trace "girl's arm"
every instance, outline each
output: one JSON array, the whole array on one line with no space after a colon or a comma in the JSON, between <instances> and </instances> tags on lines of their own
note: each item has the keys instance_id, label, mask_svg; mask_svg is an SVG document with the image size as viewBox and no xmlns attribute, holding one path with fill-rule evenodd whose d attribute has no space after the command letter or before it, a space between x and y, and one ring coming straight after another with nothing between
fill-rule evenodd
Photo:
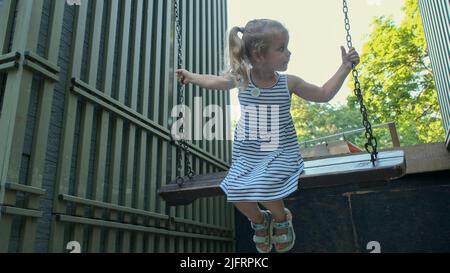
<instances>
[{"instance_id":1,"label":"girl's arm","mask_svg":"<svg viewBox=\"0 0 450 273\"><path fill-rule=\"evenodd\" d=\"M183 69L180 69L176 71L178 79L182 84L186 84L190 83L207 89L222 90L228 90L237 87L237 83L236 79L232 76L228 74L219 76L213 75L205 75L193 73Z\"/></svg>"},{"instance_id":2,"label":"girl's arm","mask_svg":"<svg viewBox=\"0 0 450 273\"><path fill-rule=\"evenodd\" d=\"M340 89L346 78L350 72L352 68L353 62L355 65L359 64L359 56L357 52L352 47L348 53L345 52L345 48L341 47L342 54L342 58L343 62L336 73L321 87L305 82L304 80L296 76L289 75L289 90L297 95L303 99L315 102L327 102L331 100L337 93Z\"/></svg>"}]
</instances>

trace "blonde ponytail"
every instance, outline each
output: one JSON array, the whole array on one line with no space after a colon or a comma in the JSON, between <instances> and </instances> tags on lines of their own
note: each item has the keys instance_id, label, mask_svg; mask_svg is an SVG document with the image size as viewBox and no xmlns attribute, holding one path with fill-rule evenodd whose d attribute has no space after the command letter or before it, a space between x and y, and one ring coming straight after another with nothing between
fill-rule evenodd
<instances>
[{"instance_id":1,"label":"blonde ponytail","mask_svg":"<svg viewBox=\"0 0 450 273\"><path fill-rule=\"evenodd\" d=\"M288 33L287 29L282 24L277 21L268 19L255 19L246 24L245 28L233 27L230 31L229 35L228 52L229 56L224 58L230 60L225 73L238 83L241 90L244 90L248 87L250 79L249 75L250 67L254 62L255 54L265 56L267 53L274 38L281 33ZM242 38L238 36L239 31L243 33Z\"/></svg>"},{"instance_id":2,"label":"blonde ponytail","mask_svg":"<svg viewBox=\"0 0 450 273\"><path fill-rule=\"evenodd\" d=\"M230 65L229 72L240 84L240 88L244 90L246 89L249 83L249 74L248 76L249 68L248 59L246 55L246 51L244 41L237 35L242 29L238 27L234 27L230 30L229 37L229 51Z\"/></svg>"}]
</instances>

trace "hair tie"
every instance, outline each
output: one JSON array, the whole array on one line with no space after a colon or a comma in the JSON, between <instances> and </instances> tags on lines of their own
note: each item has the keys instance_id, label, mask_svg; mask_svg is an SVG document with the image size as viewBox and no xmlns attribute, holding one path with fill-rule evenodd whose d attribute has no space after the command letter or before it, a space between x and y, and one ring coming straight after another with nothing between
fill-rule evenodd
<instances>
[{"instance_id":1,"label":"hair tie","mask_svg":"<svg viewBox=\"0 0 450 273\"><path fill-rule=\"evenodd\" d=\"M245 29L246 28L238 27L238 31L242 33L244 33Z\"/></svg>"}]
</instances>

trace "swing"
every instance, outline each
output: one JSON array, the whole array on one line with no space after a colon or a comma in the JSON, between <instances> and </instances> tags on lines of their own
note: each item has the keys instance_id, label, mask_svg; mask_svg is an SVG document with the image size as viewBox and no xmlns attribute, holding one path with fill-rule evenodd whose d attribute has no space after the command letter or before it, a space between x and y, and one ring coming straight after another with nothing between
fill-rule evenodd
<instances>
[{"instance_id":1,"label":"swing","mask_svg":"<svg viewBox=\"0 0 450 273\"><path fill-rule=\"evenodd\" d=\"M405 175L406 171L405 156L403 150L397 150L377 152L377 139L373 136L371 124L368 120L367 110L364 104L358 77L358 72L353 64L352 74L355 81L355 88L354 92L358 99L367 141L365 148L368 154L358 154L306 161L304 163L304 170L299 178L299 188L305 189L345 185L345 184L372 185L378 182L384 182L397 179ZM190 153L185 140L181 139L176 141L172 140L173 144L177 146L177 179L171 183L161 187L158 193L166 202L170 206L188 205L198 198L225 195L219 186L221 182L226 176L229 171L225 171L203 175L194 175L189 158ZM181 35L177 1L175 0L175 15L178 38L178 66L182 68L181 47ZM347 2L343 0L345 20L345 27L347 34L347 47L352 48ZM185 184L185 178L181 177L181 150L184 150L188 171L187 175L188 179ZM178 95L178 102L183 103L183 84ZM182 126L178 131L183 132ZM178 118L182 118L181 112Z\"/></svg>"}]
</instances>

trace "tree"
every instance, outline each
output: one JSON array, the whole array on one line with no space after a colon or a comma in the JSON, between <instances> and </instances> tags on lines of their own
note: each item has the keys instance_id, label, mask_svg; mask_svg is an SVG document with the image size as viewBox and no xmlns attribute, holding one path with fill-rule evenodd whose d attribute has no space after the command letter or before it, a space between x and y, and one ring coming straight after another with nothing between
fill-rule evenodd
<instances>
[{"instance_id":1,"label":"tree","mask_svg":"<svg viewBox=\"0 0 450 273\"><path fill-rule=\"evenodd\" d=\"M360 65L357 67L365 104L368 110L370 123L374 125L395 121L400 140L402 145L411 145L421 143L444 141L444 133L437 100L437 92L435 88L430 64L427 60L426 43L417 0L406 0L403 10L405 14L403 21L398 27L392 18L383 16L374 18L372 25L373 29L369 36L368 42L363 46ZM299 141L303 141L341 132L363 127L361 117L359 113L359 106L356 96L352 95L347 98L347 105L334 108L326 104L319 104L306 102L294 96L292 109L291 113L297 130ZM386 128L373 130L381 148L391 146L390 132ZM365 141L363 132L349 139L359 146L363 148ZM350 88L354 89L354 82L352 78L349 84Z\"/></svg>"},{"instance_id":2,"label":"tree","mask_svg":"<svg viewBox=\"0 0 450 273\"><path fill-rule=\"evenodd\" d=\"M392 121L396 122L400 140L402 145L443 141L444 135L437 97L437 92L435 88L430 64L427 60L426 42L417 1L413 0L406 0L403 10L406 16L398 27L392 18L383 16L373 19L373 28L368 41L364 46L361 56L361 62L359 66L361 87L363 91L366 105L373 125ZM348 106L352 108L357 107L357 99L351 95L348 99ZM353 86L353 80L349 84Z\"/></svg>"},{"instance_id":3,"label":"tree","mask_svg":"<svg viewBox=\"0 0 450 273\"><path fill-rule=\"evenodd\" d=\"M355 109L351 109L347 106L343 106L335 108L328 104L313 103L302 100L295 96L293 96L291 114L293 118L299 141L302 142L311 139L319 138L325 136L339 132L360 128L361 120L359 113Z\"/></svg>"}]
</instances>

